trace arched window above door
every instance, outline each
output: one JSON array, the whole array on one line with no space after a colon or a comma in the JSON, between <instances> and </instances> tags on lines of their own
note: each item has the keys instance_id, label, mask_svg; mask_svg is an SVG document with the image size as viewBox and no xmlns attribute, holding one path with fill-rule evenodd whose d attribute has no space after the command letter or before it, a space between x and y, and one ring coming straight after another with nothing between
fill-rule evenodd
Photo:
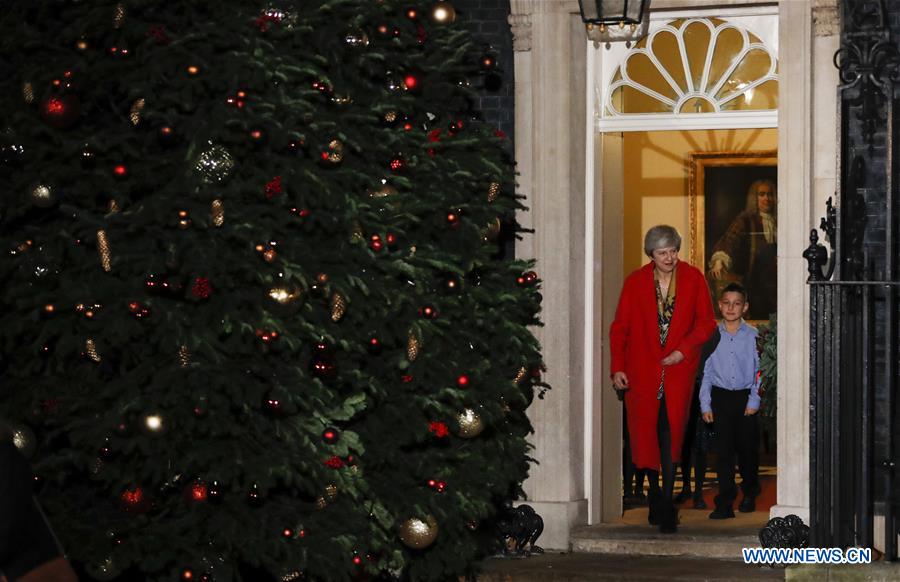
<instances>
[{"instance_id":1,"label":"arched window above door","mask_svg":"<svg viewBox=\"0 0 900 582\"><path fill-rule=\"evenodd\" d=\"M778 87L777 50L769 46L755 34L737 22L716 18L682 18L652 25L650 34L611 63L607 60L605 66L614 67L602 91L597 113L600 129L629 129L631 125L645 124L649 120L693 125L763 127L777 125Z\"/></svg>"}]
</instances>

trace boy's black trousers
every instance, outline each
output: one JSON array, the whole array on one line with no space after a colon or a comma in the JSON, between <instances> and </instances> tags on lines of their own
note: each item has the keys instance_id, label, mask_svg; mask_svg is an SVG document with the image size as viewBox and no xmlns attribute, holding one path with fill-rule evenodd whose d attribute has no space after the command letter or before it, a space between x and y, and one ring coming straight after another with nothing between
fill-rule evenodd
<instances>
[{"instance_id":1,"label":"boy's black trousers","mask_svg":"<svg viewBox=\"0 0 900 582\"><path fill-rule=\"evenodd\" d=\"M734 462L736 453L742 479L741 487L745 498L755 498L760 492L758 472L758 449L759 437L758 414L744 416L750 393L749 389L732 391L713 386L711 394L711 403L716 434L715 439L715 448L717 455L717 469L719 485L719 494L716 498L716 507L731 507L736 497Z\"/></svg>"}]
</instances>

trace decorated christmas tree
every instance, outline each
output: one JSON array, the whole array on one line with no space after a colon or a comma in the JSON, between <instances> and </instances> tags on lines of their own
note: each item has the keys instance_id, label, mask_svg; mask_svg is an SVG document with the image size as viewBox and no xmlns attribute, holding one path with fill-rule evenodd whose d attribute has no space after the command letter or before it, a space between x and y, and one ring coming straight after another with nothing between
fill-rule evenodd
<instances>
[{"instance_id":1,"label":"decorated christmas tree","mask_svg":"<svg viewBox=\"0 0 900 582\"><path fill-rule=\"evenodd\" d=\"M479 120L472 99L494 62L454 20L451 3L416 0L304 0L273 2L246 0L46 0L9 3L2 18L0 163L5 189L0 231L8 250L3 261L0 417L36 470L36 493L69 555L91 577L103 580L336 580L371 577L440 581L472 572L476 560L494 549L492 519L517 495L527 474L530 424L524 412L541 385L539 348L528 327L538 325L538 282L530 264L505 258L501 233L515 233L514 170L505 136Z\"/></svg>"}]
</instances>

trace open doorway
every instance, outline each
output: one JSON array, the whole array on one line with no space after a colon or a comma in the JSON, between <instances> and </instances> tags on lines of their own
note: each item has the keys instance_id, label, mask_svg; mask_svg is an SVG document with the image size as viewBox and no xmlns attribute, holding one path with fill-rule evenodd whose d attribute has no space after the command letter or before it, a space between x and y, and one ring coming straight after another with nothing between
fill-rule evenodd
<instances>
[{"instance_id":1,"label":"open doorway","mask_svg":"<svg viewBox=\"0 0 900 582\"><path fill-rule=\"evenodd\" d=\"M595 276L592 293L598 305L592 334L604 340L594 343L598 371L589 388L600 405L592 420L602 428L591 432L600 451L591 458L594 475L602 475L602 486L593 485L592 522L647 524L646 479L638 486L637 474L629 470L622 405L610 397L607 336L623 278L648 261L643 254L643 235L649 227L662 223L676 227L683 237L680 257L706 273L711 296L715 297L728 282L740 282L754 289L756 307L747 318L763 332L761 346L774 376L776 291L777 201L777 13L766 9L715 17L678 18L678 14L658 15L656 24L651 20L650 35L631 49L599 50L587 60L596 66L590 80L595 129L590 145L593 167L588 182L594 193L593 241L589 245ZM777 476L775 425L775 381L768 384L760 413L759 460L760 487L755 510L727 521L737 526L762 526L776 502ZM682 525L721 529L722 523L708 519L717 490L716 457L709 438L700 438L699 447L706 450L705 475L698 487L694 466L687 465L691 486L680 504ZM772 207L759 207L758 190L770 190ZM675 493L687 490L679 467ZM691 436L703 434L693 418L687 430ZM764 224L747 220L765 210ZM748 228L733 226L744 219Z\"/></svg>"},{"instance_id":2,"label":"open doorway","mask_svg":"<svg viewBox=\"0 0 900 582\"><path fill-rule=\"evenodd\" d=\"M771 296L750 297L749 323L761 331L760 351L769 348L762 360L774 353L770 345L776 298L774 265L765 266L766 272L760 274L761 246L756 239L777 245L777 229L754 226L749 230L737 223L742 220L757 225L752 219L754 212L775 216L774 208L756 204L756 191L760 184L770 185L777 201L776 149L777 129L734 129L726 130L649 131L620 133L621 153L603 161L605 169L620 163L624 177L622 196L622 277L648 262L642 251L643 234L654 224L671 224L683 234L681 257L706 273L711 295L715 298L726 282L739 282L756 293L771 292ZM692 413L675 490L683 520L702 527L714 505L713 499L717 492L715 424L708 426ZM736 525L764 524L776 499L776 483L775 394L777 387L771 382L763 392L759 418L759 480L761 489L756 499L756 511L733 520ZM647 479L630 465L626 436L628 428L623 421L623 521L627 523L647 523ZM715 257L725 255L729 268L714 274ZM751 279L771 277L766 286ZM765 305L763 309L753 309L755 302Z\"/></svg>"}]
</instances>

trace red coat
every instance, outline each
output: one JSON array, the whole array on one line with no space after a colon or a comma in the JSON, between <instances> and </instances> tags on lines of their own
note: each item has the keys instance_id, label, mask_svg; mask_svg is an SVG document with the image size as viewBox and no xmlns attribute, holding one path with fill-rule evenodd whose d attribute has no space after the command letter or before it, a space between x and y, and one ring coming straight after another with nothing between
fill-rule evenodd
<instances>
[{"instance_id":1,"label":"red coat","mask_svg":"<svg viewBox=\"0 0 900 582\"><path fill-rule=\"evenodd\" d=\"M701 348L717 326L705 277L699 270L680 260L676 267L676 294L674 311L665 347L660 347L656 297L652 262L633 272L626 278L610 333L612 373L624 371L629 381L630 389L624 392L633 463L639 468L658 470L661 462L656 428L660 402L656 398L662 372L661 360L676 349L686 357L683 361L666 369L665 390L668 419L671 432L672 460L680 460Z\"/></svg>"}]
</instances>

